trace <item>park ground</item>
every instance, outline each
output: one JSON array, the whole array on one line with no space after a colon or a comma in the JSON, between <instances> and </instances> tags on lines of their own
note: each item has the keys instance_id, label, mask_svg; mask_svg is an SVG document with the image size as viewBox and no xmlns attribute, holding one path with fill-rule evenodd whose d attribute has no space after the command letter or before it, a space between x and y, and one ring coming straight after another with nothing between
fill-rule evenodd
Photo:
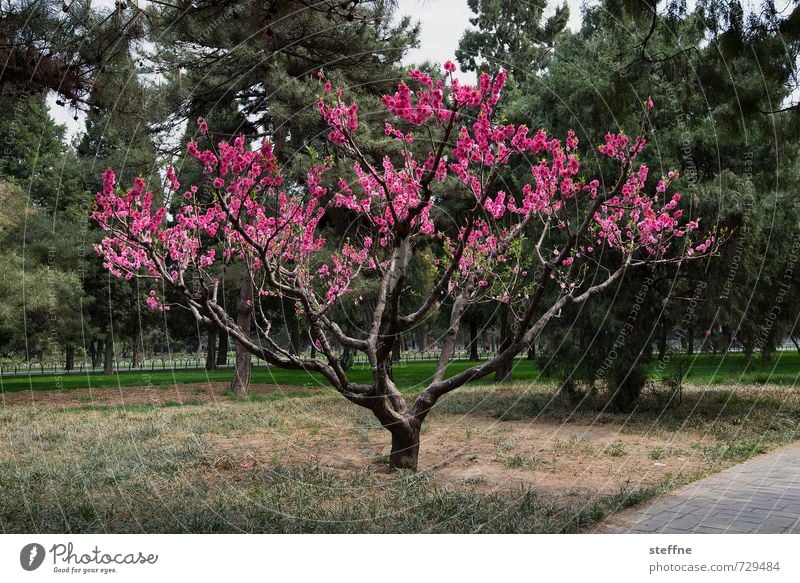
<instances>
[{"instance_id":1,"label":"park ground","mask_svg":"<svg viewBox=\"0 0 800 583\"><path fill-rule=\"evenodd\" d=\"M532 363L520 362L513 383L471 385L444 398L423 429L419 473L388 473L386 465L390 437L367 412L355 407L305 374L258 369L249 398L236 398L225 391L228 372L126 373L109 377L91 376L3 378L0 422L0 528L5 532L578 532L590 529L615 512L800 438L800 395L795 388L800 365L797 355L787 353L767 367L745 372L736 358L700 357L686 363L686 383L680 401L657 387L644 393L637 410L628 415L603 410L603 394L590 395L578 406L557 395L556 386L540 378ZM395 370L399 384L412 394L430 373L428 363L415 363Z\"/></svg>"}]
</instances>

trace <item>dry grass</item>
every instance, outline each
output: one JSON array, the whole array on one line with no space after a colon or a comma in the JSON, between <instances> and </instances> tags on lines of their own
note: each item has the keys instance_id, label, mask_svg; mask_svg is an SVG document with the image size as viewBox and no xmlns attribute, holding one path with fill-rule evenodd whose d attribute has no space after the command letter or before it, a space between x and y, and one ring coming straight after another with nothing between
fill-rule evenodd
<instances>
[{"instance_id":1,"label":"dry grass","mask_svg":"<svg viewBox=\"0 0 800 583\"><path fill-rule=\"evenodd\" d=\"M570 532L579 530L613 511L798 438L800 398L794 390L779 387L689 388L679 406L667 407L656 397L647 398L633 415L607 414L598 400L575 407L553 395L553 387L520 385L497 388L471 388L445 398L425 425L418 475L387 473L388 434L368 413L324 392L292 389L289 399L281 387L258 387L252 400L234 400L219 386L186 386L180 390L149 388L88 394L37 393L37 402L7 401L0 415L0 526L6 532Z\"/></svg>"}]
</instances>

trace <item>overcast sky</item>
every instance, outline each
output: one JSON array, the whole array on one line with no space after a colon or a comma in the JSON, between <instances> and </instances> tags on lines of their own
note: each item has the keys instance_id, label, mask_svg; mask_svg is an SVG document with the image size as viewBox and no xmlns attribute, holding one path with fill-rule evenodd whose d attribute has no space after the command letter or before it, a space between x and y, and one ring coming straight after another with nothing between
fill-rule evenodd
<instances>
[{"instance_id":1,"label":"overcast sky","mask_svg":"<svg viewBox=\"0 0 800 583\"><path fill-rule=\"evenodd\" d=\"M475 15L469 8L466 0L398 0L398 16L409 15L419 20L421 24L420 48L409 51L406 60L410 63L425 61L442 62L446 60L455 60L455 50L464 31L471 26L468 20ZM580 25L580 8L583 0L567 0L570 7L570 28L577 29ZM552 7L561 3L551 2Z\"/></svg>"}]
</instances>

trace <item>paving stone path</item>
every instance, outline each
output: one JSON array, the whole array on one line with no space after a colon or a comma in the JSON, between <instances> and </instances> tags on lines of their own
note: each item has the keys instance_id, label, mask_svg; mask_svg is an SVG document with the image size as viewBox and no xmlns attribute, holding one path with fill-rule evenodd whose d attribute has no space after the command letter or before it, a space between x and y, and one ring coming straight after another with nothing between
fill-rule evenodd
<instances>
[{"instance_id":1,"label":"paving stone path","mask_svg":"<svg viewBox=\"0 0 800 583\"><path fill-rule=\"evenodd\" d=\"M616 533L800 533L800 444L794 444L764 455L757 457L712 476L685 486L636 508L629 509L613 516L598 527L595 532Z\"/></svg>"}]
</instances>

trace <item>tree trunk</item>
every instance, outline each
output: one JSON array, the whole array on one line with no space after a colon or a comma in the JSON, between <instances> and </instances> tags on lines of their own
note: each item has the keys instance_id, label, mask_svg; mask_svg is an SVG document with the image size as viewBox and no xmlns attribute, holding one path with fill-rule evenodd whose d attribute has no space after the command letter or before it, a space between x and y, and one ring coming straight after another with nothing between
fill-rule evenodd
<instances>
[{"instance_id":1,"label":"tree trunk","mask_svg":"<svg viewBox=\"0 0 800 583\"><path fill-rule=\"evenodd\" d=\"M391 469L400 470L409 470L416 471L418 463L420 434L420 424L414 420L410 422L402 424L395 424L389 428L392 436L392 444L389 463Z\"/></svg>"},{"instance_id":2,"label":"tree trunk","mask_svg":"<svg viewBox=\"0 0 800 583\"><path fill-rule=\"evenodd\" d=\"M661 324L660 334L658 344L658 361L662 363L666 355L667 347L667 332L668 330L666 324Z\"/></svg>"},{"instance_id":3,"label":"tree trunk","mask_svg":"<svg viewBox=\"0 0 800 583\"><path fill-rule=\"evenodd\" d=\"M302 351L299 323L293 309L290 307L288 311L284 309L284 312L287 328L289 344L289 352L294 355L299 355Z\"/></svg>"},{"instance_id":4,"label":"tree trunk","mask_svg":"<svg viewBox=\"0 0 800 583\"><path fill-rule=\"evenodd\" d=\"M91 355L92 367L95 368L100 364L101 356L103 352L104 348L104 344L103 340L98 339L95 345L95 341L90 343L91 351Z\"/></svg>"},{"instance_id":5,"label":"tree trunk","mask_svg":"<svg viewBox=\"0 0 800 583\"><path fill-rule=\"evenodd\" d=\"M530 345L527 352L527 359L530 360L535 360L536 358L536 348L535 341L530 344Z\"/></svg>"},{"instance_id":6,"label":"tree trunk","mask_svg":"<svg viewBox=\"0 0 800 583\"><path fill-rule=\"evenodd\" d=\"M105 343L104 360L103 374L110 375L114 373L114 347L112 330L109 328L106 333Z\"/></svg>"},{"instance_id":7,"label":"tree trunk","mask_svg":"<svg viewBox=\"0 0 800 583\"><path fill-rule=\"evenodd\" d=\"M233 393L239 396L246 395L250 380L252 363L251 355L241 343L237 341L234 373L230 388ZM249 339L252 318L253 284L248 273L244 274L239 302L237 309L237 325Z\"/></svg>"},{"instance_id":8,"label":"tree trunk","mask_svg":"<svg viewBox=\"0 0 800 583\"><path fill-rule=\"evenodd\" d=\"M228 349L229 341L227 333L220 333L219 338L217 357L216 362L217 366L223 366L227 364Z\"/></svg>"},{"instance_id":9,"label":"tree trunk","mask_svg":"<svg viewBox=\"0 0 800 583\"><path fill-rule=\"evenodd\" d=\"M75 349L72 344L67 344L65 350L65 370L70 371L74 369L74 359Z\"/></svg>"},{"instance_id":10,"label":"tree trunk","mask_svg":"<svg viewBox=\"0 0 800 583\"><path fill-rule=\"evenodd\" d=\"M478 344L478 324L474 321L470 321L469 326L469 361L479 361Z\"/></svg>"},{"instance_id":11,"label":"tree trunk","mask_svg":"<svg viewBox=\"0 0 800 583\"><path fill-rule=\"evenodd\" d=\"M288 349L291 354L298 355L302 350L302 346L299 323L293 307L293 300L285 299L281 303L281 310L287 335Z\"/></svg>"},{"instance_id":12,"label":"tree trunk","mask_svg":"<svg viewBox=\"0 0 800 583\"><path fill-rule=\"evenodd\" d=\"M500 335L500 340L498 349L498 353L502 352L510 346L511 342L511 328L509 320L510 316L510 311L507 304L503 303L501 307L500 320L501 324ZM513 377L513 359L510 359L500 365L495 374L495 382L500 382L511 381Z\"/></svg>"},{"instance_id":13,"label":"tree trunk","mask_svg":"<svg viewBox=\"0 0 800 583\"><path fill-rule=\"evenodd\" d=\"M132 354L132 368L135 369L139 367L141 358L142 349L142 339L141 330L137 330L135 334L133 339Z\"/></svg>"},{"instance_id":14,"label":"tree trunk","mask_svg":"<svg viewBox=\"0 0 800 583\"><path fill-rule=\"evenodd\" d=\"M420 355L424 357L424 353L427 351L428 345L428 338L427 331L420 329L417 334L417 348L420 354Z\"/></svg>"},{"instance_id":15,"label":"tree trunk","mask_svg":"<svg viewBox=\"0 0 800 583\"><path fill-rule=\"evenodd\" d=\"M694 327L690 326L688 331L687 342L687 355L693 355L694 351Z\"/></svg>"},{"instance_id":16,"label":"tree trunk","mask_svg":"<svg viewBox=\"0 0 800 583\"><path fill-rule=\"evenodd\" d=\"M207 339L207 348L206 355L205 370L209 371L216 370L217 346L217 340L218 332L216 327L210 326L208 330Z\"/></svg>"},{"instance_id":17,"label":"tree trunk","mask_svg":"<svg viewBox=\"0 0 800 583\"><path fill-rule=\"evenodd\" d=\"M399 364L401 360L402 348L401 344L402 340L402 336L396 336L392 348L392 356L391 360L392 364Z\"/></svg>"}]
</instances>

